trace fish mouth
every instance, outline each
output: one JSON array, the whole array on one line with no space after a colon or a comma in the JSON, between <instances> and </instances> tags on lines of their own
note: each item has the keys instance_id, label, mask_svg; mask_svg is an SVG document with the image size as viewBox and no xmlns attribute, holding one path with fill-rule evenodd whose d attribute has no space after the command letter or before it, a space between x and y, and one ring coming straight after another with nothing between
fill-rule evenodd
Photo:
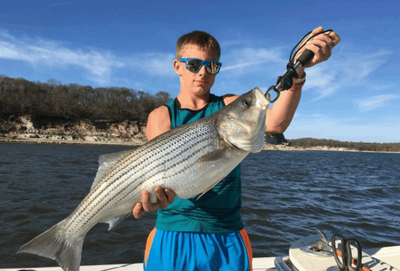
<instances>
[{"instance_id":1,"label":"fish mouth","mask_svg":"<svg viewBox=\"0 0 400 271\"><path fill-rule=\"evenodd\" d=\"M256 97L257 95L257 99L259 102L261 107L263 107L267 108L270 103L271 103L270 101L271 97L269 93L266 93L266 95L257 87L256 87L252 89L254 90Z\"/></svg>"}]
</instances>

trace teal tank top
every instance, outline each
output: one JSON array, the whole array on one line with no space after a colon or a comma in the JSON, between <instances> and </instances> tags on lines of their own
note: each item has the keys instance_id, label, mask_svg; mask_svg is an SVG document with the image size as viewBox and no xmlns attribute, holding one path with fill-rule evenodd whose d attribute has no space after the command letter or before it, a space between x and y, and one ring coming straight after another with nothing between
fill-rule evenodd
<instances>
[{"instance_id":1,"label":"teal tank top","mask_svg":"<svg viewBox=\"0 0 400 271\"><path fill-rule=\"evenodd\" d=\"M240 213L241 205L241 170L239 165L224 179L199 199L196 197L192 199L181 199L176 197L173 203L169 205L166 209L159 209L156 224L156 229L167 231L197 232L202 233L226 233L238 231L244 227L242 222ZM171 121L171 130L183 124L188 124L207 116L221 109L224 105L222 97L211 94L209 103L202 109L197 111L177 108L175 99L166 104L169 110Z\"/></svg>"}]
</instances>

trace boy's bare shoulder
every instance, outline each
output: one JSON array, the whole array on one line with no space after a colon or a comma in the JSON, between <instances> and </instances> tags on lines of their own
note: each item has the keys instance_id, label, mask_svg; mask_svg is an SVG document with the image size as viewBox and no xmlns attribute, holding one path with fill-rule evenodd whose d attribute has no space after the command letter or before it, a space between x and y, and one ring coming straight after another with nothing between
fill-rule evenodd
<instances>
[{"instance_id":1,"label":"boy's bare shoulder","mask_svg":"<svg viewBox=\"0 0 400 271\"><path fill-rule=\"evenodd\" d=\"M162 105L151 112L148 117L146 129L146 136L148 140L150 140L159 135L171 129L171 126L170 115L168 107L164 105Z\"/></svg>"},{"instance_id":2,"label":"boy's bare shoulder","mask_svg":"<svg viewBox=\"0 0 400 271\"><path fill-rule=\"evenodd\" d=\"M152 115L156 116L161 117L164 115L168 115L166 116L169 117L169 110L167 106L166 105L162 105L156 108L152 111L151 112L149 116Z\"/></svg>"},{"instance_id":3,"label":"boy's bare shoulder","mask_svg":"<svg viewBox=\"0 0 400 271\"><path fill-rule=\"evenodd\" d=\"M229 104L238 98L240 96L233 94L227 94L223 96L223 101L225 105L228 105Z\"/></svg>"}]
</instances>

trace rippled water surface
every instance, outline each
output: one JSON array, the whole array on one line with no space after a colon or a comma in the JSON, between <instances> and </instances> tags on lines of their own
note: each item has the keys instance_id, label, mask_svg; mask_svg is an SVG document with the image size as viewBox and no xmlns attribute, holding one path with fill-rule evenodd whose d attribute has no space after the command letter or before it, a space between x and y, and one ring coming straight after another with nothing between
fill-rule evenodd
<instances>
[{"instance_id":1,"label":"rippled water surface","mask_svg":"<svg viewBox=\"0 0 400 271\"><path fill-rule=\"evenodd\" d=\"M291 243L300 238L317 232L313 228L317 227L327 232L333 232L357 238L365 248L393 245L400 245L400 154L344 152L322 152L312 151L298 152L264 151L257 154L251 154L243 163L242 171L243 179L243 200L242 217L252 243L255 257L285 255ZM15 254L19 247L69 215L89 191L98 167L97 162L99 155L128 149L130 147L114 146L44 145L16 144L0 143L0 267L22 267L55 266L55 262L38 256L26 254ZM153 227L155 220L155 214L146 214L142 219L136 220L131 217L108 233L108 224L99 224L88 233L83 247L82 264L132 263L142 261L146 237Z\"/></svg>"}]
</instances>

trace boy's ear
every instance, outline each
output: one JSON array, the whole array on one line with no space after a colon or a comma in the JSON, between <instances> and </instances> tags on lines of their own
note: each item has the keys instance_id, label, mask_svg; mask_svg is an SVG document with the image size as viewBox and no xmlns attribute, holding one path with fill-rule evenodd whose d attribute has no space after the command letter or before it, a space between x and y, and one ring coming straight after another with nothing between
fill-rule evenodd
<instances>
[{"instance_id":1,"label":"boy's ear","mask_svg":"<svg viewBox=\"0 0 400 271\"><path fill-rule=\"evenodd\" d=\"M182 76L182 70L181 72L182 65L180 65L180 63L176 58L173 63L173 66L176 74L180 76Z\"/></svg>"}]
</instances>

